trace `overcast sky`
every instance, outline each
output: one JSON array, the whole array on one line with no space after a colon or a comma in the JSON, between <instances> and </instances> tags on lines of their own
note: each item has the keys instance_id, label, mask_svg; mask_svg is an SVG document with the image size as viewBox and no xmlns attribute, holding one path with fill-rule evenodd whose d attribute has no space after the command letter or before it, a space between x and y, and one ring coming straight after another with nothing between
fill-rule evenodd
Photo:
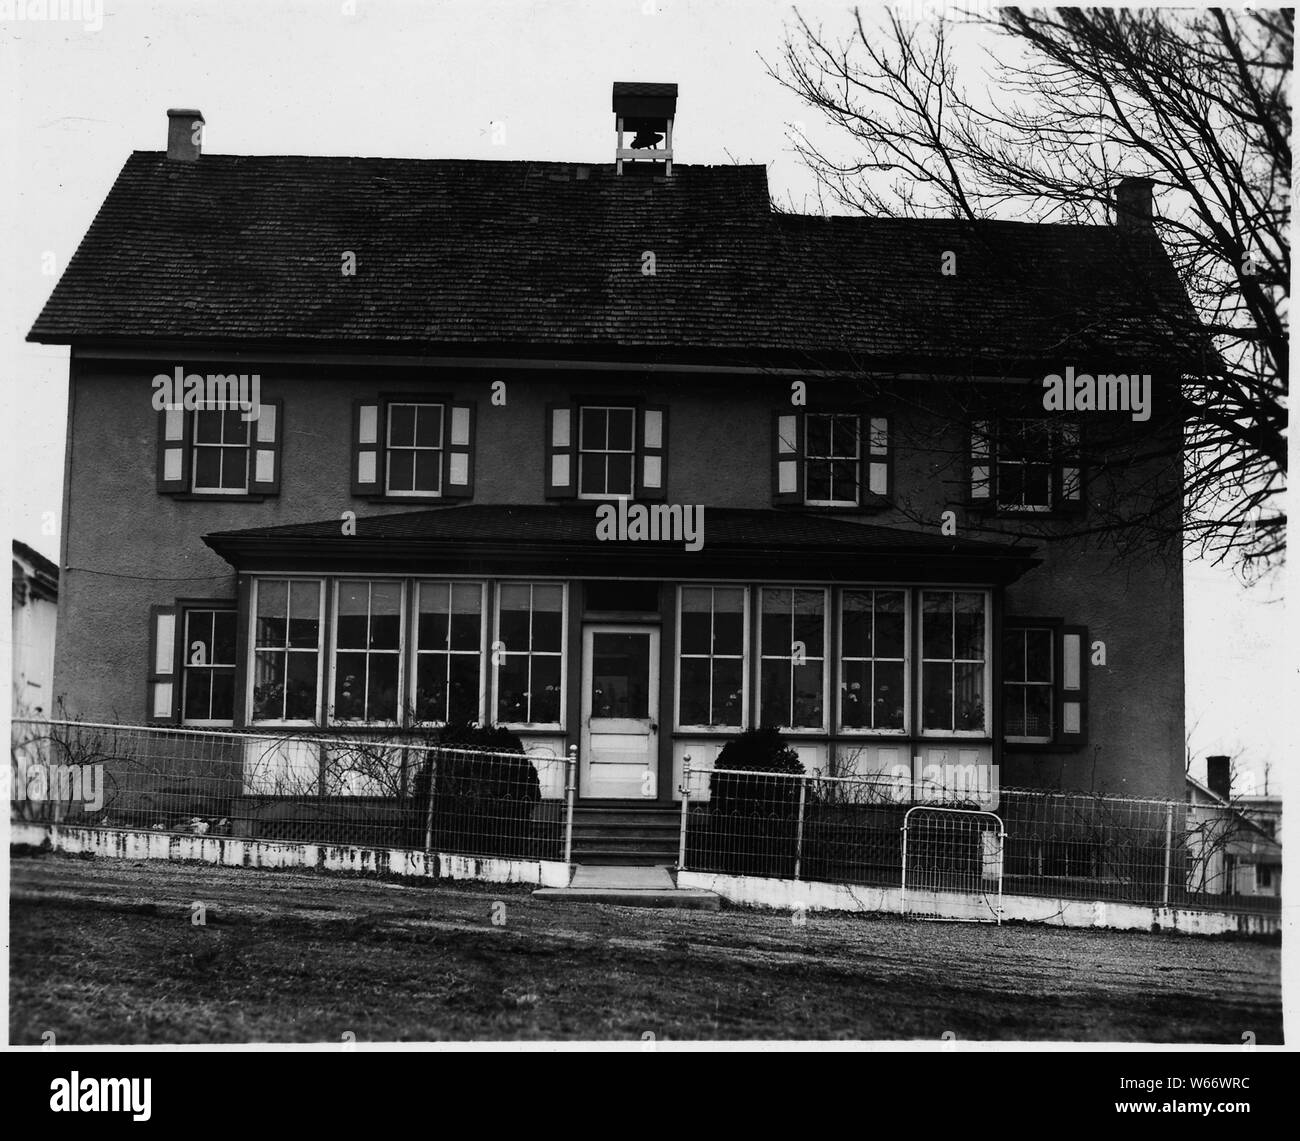
<instances>
[{"instance_id":1,"label":"overcast sky","mask_svg":"<svg viewBox=\"0 0 1300 1141\"><path fill-rule=\"evenodd\" d=\"M395 0L244 0L105 3L68 2L82 19L67 22L0 17L0 294L1 411L8 436L2 462L5 531L57 559L68 351L22 341L130 151L165 149L167 107L199 108L206 116L205 152L611 161L613 144L610 86L616 80L677 81L680 91L673 149L685 163L762 162L779 201L811 204L814 183L790 151L786 125L809 114L767 75L761 58L776 60L791 7L766 0L456 0L434 4ZM1284 654L1279 583L1243 591L1228 573L1201 565L1187 573L1188 721L1199 772L1207 752L1240 754L1277 786L1286 760L1287 706L1294 701L1293 655ZM829 30L847 28L847 6L816 2L800 9ZM24 12L25 0L10 0L0 11Z\"/></svg>"}]
</instances>

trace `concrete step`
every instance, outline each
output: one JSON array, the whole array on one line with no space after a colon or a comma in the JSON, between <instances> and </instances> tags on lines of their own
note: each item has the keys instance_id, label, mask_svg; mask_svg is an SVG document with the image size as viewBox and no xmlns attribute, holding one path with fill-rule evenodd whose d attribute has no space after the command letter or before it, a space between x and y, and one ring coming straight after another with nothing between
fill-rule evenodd
<instances>
[{"instance_id":1,"label":"concrete step","mask_svg":"<svg viewBox=\"0 0 1300 1141\"><path fill-rule=\"evenodd\" d=\"M718 910L721 899L714 893L698 889L678 889L671 873L666 866L632 866L600 865L576 867L568 888L537 889L533 894L538 899L613 904L625 906L660 907Z\"/></svg>"},{"instance_id":2,"label":"concrete step","mask_svg":"<svg viewBox=\"0 0 1300 1141\"><path fill-rule=\"evenodd\" d=\"M571 856L574 864L587 865L652 866L676 861L676 850L671 851L629 847L621 849L605 847L581 849L575 846Z\"/></svg>"}]
</instances>

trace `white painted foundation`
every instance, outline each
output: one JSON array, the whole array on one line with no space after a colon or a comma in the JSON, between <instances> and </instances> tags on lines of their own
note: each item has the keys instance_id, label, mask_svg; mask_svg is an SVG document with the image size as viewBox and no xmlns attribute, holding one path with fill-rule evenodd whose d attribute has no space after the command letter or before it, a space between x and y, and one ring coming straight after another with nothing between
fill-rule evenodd
<instances>
[{"instance_id":1,"label":"white painted foundation","mask_svg":"<svg viewBox=\"0 0 1300 1141\"><path fill-rule=\"evenodd\" d=\"M516 883L547 887L567 887L571 869L564 862L506 859L414 850L274 842L232 837L214 837L160 832L85 828L12 822L10 843L113 858L194 861L230 867L277 868L308 868L328 871L385 873L405 877L474 880L496 883Z\"/></svg>"},{"instance_id":2,"label":"white painted foundation","mask_svg":"<svg viewBox=\"0 0 1300 1141\"><path fill-rule=\"evenodd\" d=\"M113 858L194 861L229 867L306 868L343 872L376 872L415 878L441 878L568 888L571 868L563 862L517 860L398 849L283 843L237 838L12 822L10 843ZM1202 935L1244 934L1269 935L1280 932L1280 915L1168 908L1117 902L1072 900L1034 896L1003 895L1001 919L1074 928L1175 932ZM677 887L712 891L731 903L769 909L904 914L901 888L814 882L684 871L677 875ZM909 892L906 910L954 920L990 915L989 902L982 894Z\"/></svg>"},{"instance_id":3,"label":"white painted foundation","mask_svg":"<svg viewBox=\"0 0 1300 1141\"><path fill-rule=\"evenodd\" d=\"M1001 901L1003 922L1017 921L1075 928L1103 928L1115 930L1167 931L1200 935L1245 934L1259 935L1280 933L1279 914L1208 911L1102 901L1085 901L1033 896L1004 895ZM784 910L820 910L891 914L905 913L901 888L838 884L684 871L677 874L678 887L708 890L735 904ZM922 892L908 892L907 910L943 918L967 920L982 914L991 918L990 902L981 894Z\"/></svg>"}]
</instances>

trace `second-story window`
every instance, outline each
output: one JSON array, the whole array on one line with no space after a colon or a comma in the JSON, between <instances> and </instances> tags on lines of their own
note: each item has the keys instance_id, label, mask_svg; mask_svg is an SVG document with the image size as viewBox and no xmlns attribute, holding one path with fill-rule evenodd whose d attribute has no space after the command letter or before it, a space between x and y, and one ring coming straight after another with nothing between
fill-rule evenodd
<instances>
[{"instance_id":1,"label":"second-story window","mask_svg":"<svg viewBox=\"0 0 1300 1141\"><path fill-rule=\"evenodd\" d=\"M351 489L354 495L380 499L407 499L456 500L473 498L474 405L445 397L401 394L371 400L361 399L354 402Z\"/></svg>"},{"instance_id":2,"label":"second-story window","mask_svg":"<svg viewBox=\"0 0 1300 1141\"><path fill-rule=\"evenodd\" d=\"M405 403L391 402L387 405L386 473L385 490L388 495L403 496L440 495L442 483L444 405L437 404Z\"/></svg>"},{"instance_id":3,"label":"second-story window","mask_svg":"<svg viewBox=\"0 0 1300 1141\"><path fill-rule=\"evenodd\" d=\"M259 403L256 413L221 404L198 407L168 406L159 411L156 485L159 492L170 495L201 497L232 496L266 496L279 494L283 424L282 401L272 400Z\"/></svg>"},{"instance_id":4,"label":"second-story window","mask_svg":"<svg viewBox=\"0 0 1300 1141\"><path fill-rule=\"evenodd\" d=\"M773 415L773 504L845 509L887 507L892 490L892 461L888 418L847 411L796 410Z\"/></svg>"},{"instance_id":5,"label":"second-story window","mask_svg":"<svg viewBox=\"0 0 1300 1141\"><path fill-rule=\"evenodd\" d=\"M238 410L203 410L194 412L193 458L194 472L193 490L198 493L219 493L240 494L248 492L250 422L244 419Z\"/></svg>"},{"instance_id":6,"label":"second-story window","mask_svg":"<svg viewBox=\"0 0 1300 1141\"><path fill-rule=\"evenodd\" d=\"M1020 515L1080 511L1085 507L1079 428L1077 422L1043 418L1006 418L974 422L971 430L970 495L972 505L993 508L1003 513Z\"/></svg>"},{"instance_id":7,"label":"second-story window","mask_svg":"<svg viewBox=\"0 0 1300 1141\"><path fill-rule=\"evenodd\" d=\"M579 433L578 456L580 497L598 498L624 496L631 497L634 493L636 409L631 407L583 406L579 410Z\"/></svg>"},{"instance_id":8,"label":"second-story window","mask_svg":"<svg viewBox=\"0 0 1300 1141\"><path fill-rule=\"evenodd\" d=\"M856 414L808 413L805 417L805 460L806 502L812 505L836 505L855 506L859 503L860 419Z\"/></svg>"},{"instance_id":9,"label":"second-story window","mask_svg":"<svg viewBox=\"0 0 1300 1141\"><path fill-rule=\"evenodd\" d=\"M594 499L625 497L648 500L663 500L667 495L668 409L661 405L575 400L571 402L548 405L545 424L546 463L544 485L547 499L583 498Z\"/></svg>"}]
</instances>

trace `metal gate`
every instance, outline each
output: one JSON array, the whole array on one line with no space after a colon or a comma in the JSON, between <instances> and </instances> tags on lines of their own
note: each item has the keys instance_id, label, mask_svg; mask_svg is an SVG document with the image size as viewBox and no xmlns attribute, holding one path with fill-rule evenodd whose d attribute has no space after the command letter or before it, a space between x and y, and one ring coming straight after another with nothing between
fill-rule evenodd
<instances>
[{"instance_id":1,"label":"metal gate","mask_svg":"<svg viewBox=\"0 0 1300 1141\"><path fill-rule=\"evenodd\" d=\"M1006 834L1001 818L992 812L969 809L917 806L906 811L902 831L902 913L919 918L977 922L1001 922L1002 911L1003 854Z\"/></svg>"}]
</instances>

